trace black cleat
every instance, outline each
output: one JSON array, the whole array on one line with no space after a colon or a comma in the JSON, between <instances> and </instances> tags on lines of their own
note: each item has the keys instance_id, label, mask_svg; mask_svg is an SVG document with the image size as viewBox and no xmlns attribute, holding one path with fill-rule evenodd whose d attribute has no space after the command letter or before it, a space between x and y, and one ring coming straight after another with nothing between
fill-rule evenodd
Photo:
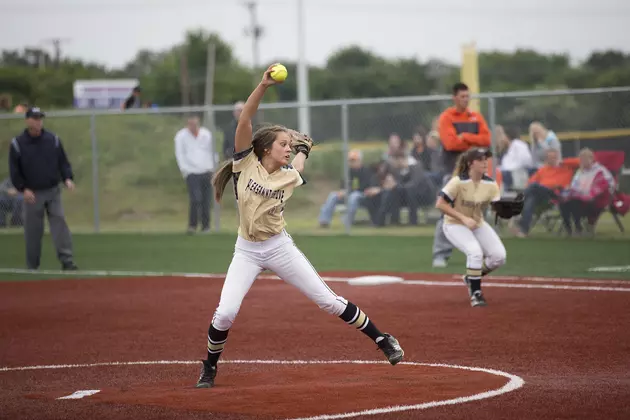
<instances>
[{"instance_id":1,"label":"black cleat","mask_svg":"<svg viewBox=\"0 0 630 420\"><path fill-rule=\"evenodd\" d=\"M195 387L198 388L210 388L214 387L214 382L217 372L217 366L212 366L208 360L202 360L202 366L199 378L197 383Z\"/></svg>"},{"instance_id":2,"label":"black cleat","mask_svg":"<svg viewBox=\"0 0 630 420\"><path fill-rule=\"evenodd\" d=\"M472 295L470 301L471 301L471 305L472 307L481 306L487 306L487 303L481 291L475 291Z\"/></svg>"},{"instance_id":3,"label":"black cleat","mask_svg":"<svg viewBox=\"0 0 630 420\"><path fill-rule=\"evenodd\" d=\"M66 262L65 261L62 265L62 270L67 271L74 271L78 270L78 268L75 264L74 262L70 261Z\"/></svg>"},{"instance_id":4,"label":"black cleat","mask_svg":"<svg viewBox=\"0 0 630 420\"><path fill-rule=\"evenodd\" d=\"M389 334L385 333L384 335L384 339L377 343L378 347L384 353L388 360L392 365L394 365L403 360L404 352L399 343L398 340Z\"/></svg>"}]
</instances>

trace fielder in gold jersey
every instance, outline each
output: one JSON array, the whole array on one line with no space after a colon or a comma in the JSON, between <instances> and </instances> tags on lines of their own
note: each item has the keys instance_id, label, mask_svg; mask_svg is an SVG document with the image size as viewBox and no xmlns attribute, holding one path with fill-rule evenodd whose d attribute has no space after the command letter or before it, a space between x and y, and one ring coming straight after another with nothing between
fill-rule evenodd
<instances>
[{"instance_id":1,"label":"fielder in gold jersey","mask_svg":"<svg viewBox=\"0 0 630 420\"><path fill-rule=\"evenodd\" d=\"M312 143L307 136L281 126L269 126L261 128L252 134L252 119L267 89L277 83L270 76L273 65L265 72L262 80L249 97L243 108L236 131L234 159L225 163L217 172L213 179L215 198L219 203L228 182L233 178L239 213L239 226L234 255L226 276L218 306L208 329L207 358L203 362L196 388L209 388L214 386L218 361L226 343L229 331L239 311L242 302L256 278L264 270L273 271L283 280L296 287L321 308L359 330L373 340L393 366L402 360L404 353L397 340L391 335L380 332L364 312L352 303L334 293L321 278L285 230L284 212L285 207L295 188L306 183L302 176ZM290 163L292 152L296 155Z\"/></svg>"},{"instance_id":2,"label":"fielder in gold jersey","mask_svg":"<svg viewBox=\"0 0 630 420\"><path fill-rule=\"evenodd\" d=\"M467 268L464 280L468 287L472 306L487 306L486 301L481 290L481 280L483 276L506 263L506 250L501 240L494 230L484 219L484 214L490 205L497 202L501 199L499 186L493 179L485 175L487 171L487 160L492 154L487 149L473 148L463 154L459 157L455 171L450 181L444 186L435 206L445 214L443 230L447 239L467 256Z\"/></svg>"}]
</instances>

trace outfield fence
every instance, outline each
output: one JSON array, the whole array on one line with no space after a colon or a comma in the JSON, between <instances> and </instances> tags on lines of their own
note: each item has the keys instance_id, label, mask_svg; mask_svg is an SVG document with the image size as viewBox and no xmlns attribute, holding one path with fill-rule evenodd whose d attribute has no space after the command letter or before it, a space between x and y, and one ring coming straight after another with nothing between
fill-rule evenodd
<instances>
[{"instance_id":1,"label":"outfield fence","mask_svg":"<svg viewBox=\"0 0 630 420\"><path fill-rule=\"evenodd\" d=\"M44 126L60 135L75 172L77 188L73 193L64 193L64 205L71 228L76 232L148 232L185 231L188 219L188 196L185 182L177 167L174 151L174 134L185 125L187 116L198 115L214 135L217 166L222 159L221 148L225 132L232 122L232 106L166 108L127 110L69 110L49 112ZM318 144L308 161L306 185L297 190L285 214L290 232L325 234L335 233L412 235L433 232L432 224L437 216L433 207L439 176L426 173L394 194L366 201L350 194L354 182L348 175L350 162L346 158L350 150L359 150L364 164L373 167L386 158L389 138L395 134L407 142L407 151L411 150L415 134L422 125L428 137L434 120L451 102L450 96L419 96L413 97L318 101L308 103L312 136ZM564 157L576 156L581 148L624 151L626 155L626 167L630 168L630 87L600 89L488 93L477 95L474 100L495 134L497 125L516 128L523 139L527 140L530 122L539 121L560 137ZM0 189L0 223L1 231L17 230L21 223L21 197L4 184ZM230 185L220 206L212 202L211 231L236 232L237 212ZM299 104L295 103L263 104L256 121L297 127ZM0 114L0 146L6 161L0 165L0 182L8 177L7 156L11 139L24 129L23 115ZM498 151L497 138L493 133L492 150ZM382 213L388 214L382 223L375 223ZM622 187L628 189L629 182L624 180ZM348 224L347 214L355 214Z\"/></svg>"}]
</instances>

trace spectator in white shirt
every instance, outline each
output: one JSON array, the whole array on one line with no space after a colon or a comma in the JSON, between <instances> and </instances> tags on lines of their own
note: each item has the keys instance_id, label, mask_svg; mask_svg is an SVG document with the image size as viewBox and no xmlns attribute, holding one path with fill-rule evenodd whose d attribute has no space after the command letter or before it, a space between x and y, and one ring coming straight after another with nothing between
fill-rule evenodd
<instances>
[{"instance_id":1,"label":"spectator in white shirt","mask_svg":"<svg viewBox=\"0 0 630 420\"><path fill-rule=\"evenodd\" d=\"M211 184L211 179L215 164L215 153L212 135L208 129L200 126L199 118L192 116L187 121L187 127L178 131L175 137L175 153L178 166L186 182L189 195L189 210L188 233L192 234L197 230L199 215L201 220L201 230L205 233L209 232L210 222L210 203L213 196Z\"/></svg>"},{"instance_id":2,"label":"spectator in white shirt","mask_svg":"<svg viewBox=\"0 0 630 420\"><path fill-rule=\"evenodd\" d=\"M533 158L529 147L527 143L520 139L518 131L512 127L507 127L497 126L497 134L499 146L504 152L501 160L499 169L501 170L504 184L506 189L511 189L514 183L514 175L520 175L524 179L528 178L529 170L534 167Z\"/></svg>"}]
</instances>

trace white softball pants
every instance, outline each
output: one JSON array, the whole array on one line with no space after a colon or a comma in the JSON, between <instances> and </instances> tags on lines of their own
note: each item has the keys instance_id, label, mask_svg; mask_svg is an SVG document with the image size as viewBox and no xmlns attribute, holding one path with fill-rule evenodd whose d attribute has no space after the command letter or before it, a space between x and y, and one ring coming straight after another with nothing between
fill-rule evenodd
<instances>
[{"instance_id":1,"label":"white softball pants","mask_svg":"<svg viewBox=\"0 0 630 420\"><path fill-rule=\"evenodd\" d=\"M236 243L234 255L228 270L221 294L220 301L213 318L212 323L215 329L223 331L230 329L239 311L242 302L258 275L265 269L273 271L284 281L296 287L312 301L325 311L338 317L346 310L347 300L332 291L321 278L305 256L297 247L288 233L283 232L262 242L249 242L239 236Z\"/></svg>"},{"instance_id":2,"label":"white softball pants","mask_svg":"<svg viewBox=\"0 0 630 420\"><path fill-rule=\"evenodd\" d=\"M443 230L448 240L458 249L466 255L467 259L467 268L471 270L481 270L484 263L489 270L493 270L505 264L506 260L506 250L500 238L488 223L484 221L479 227L473 230L469 229L466 225L443 223Z\"/></svg>"}]
</instances>

